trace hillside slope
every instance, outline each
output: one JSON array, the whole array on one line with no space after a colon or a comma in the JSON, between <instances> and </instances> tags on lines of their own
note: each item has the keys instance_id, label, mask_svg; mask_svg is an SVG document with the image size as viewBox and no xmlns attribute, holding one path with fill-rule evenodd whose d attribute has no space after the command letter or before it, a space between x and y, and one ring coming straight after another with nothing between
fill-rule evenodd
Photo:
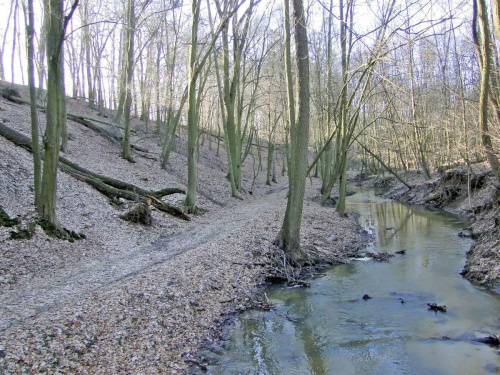
<instances>
[{"instance_id":1,"label":"hillside slope","mask_svg":"<svg viewBox=\"0 0 500 375\"><path fill-rule=\"evenodd\" d=\"M265 185L265 173L260 172L251 193L243 193L243 201L231 198L224 150L218 158L206 141L200 149L199 172L199 205L209 211L186 222L152 209L152 226L144 226L124 221L119 217L134 203L114 204L90 186L62 172L58 173L57 216L64 227L85 234L86 238L73 243L49 237L36 225L31 239L18 241L8 239L12 228L0 227L0 372L11 374L33 372L98 374L103 373L185 373L197 349L203 345L217 347L217 332L230 314L259 304L258 287L274 270L272 241L279 230L286 206L286 176L271 187ZM187 172L184 137L181 132L177 148L166 171L160 168L158 138L146 131L144 124L134 119L134 136L132 142L147 150L133 154L136 163L130 163L120 158L120 145L106 139L80 124L69 121L69 152L65 157L90 170L152 190L173 187L185 188ZM303 243L317 258L330 263L345 262L363 242L353 218L339 218L331 208L320 207L316 200L319 186L316 180L308 183L303 222ZM9 216L20 220L20 227L26 228L36 217L33 205L33 178L32 155L0 136L0 204ZM29 136L29 107L0 98L0 122ZM68 98L68 112L97 118L98 114L88 108L84 102ZM244 167L245 189L252 186L253 166L250 158ZM182 205L183 194L168 197L171 203ZM27 88L17 86L20 96L27 98ZM43 113L39 112L42 131L44 120Z\"/></svg>"}]
</instances>

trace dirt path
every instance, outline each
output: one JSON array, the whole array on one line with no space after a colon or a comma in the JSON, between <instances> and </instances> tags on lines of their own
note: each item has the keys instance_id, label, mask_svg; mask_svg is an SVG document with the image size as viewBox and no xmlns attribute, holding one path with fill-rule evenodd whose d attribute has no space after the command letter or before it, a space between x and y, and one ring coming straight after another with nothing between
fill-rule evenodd
<instances>
[{"instance_id":1,"label":"dirt path","mask_svg":"<svg viewBox=\"0 0 500 375\"><path fill-rule=\"evenodd\" d=\"M267 187L263 173L254 181L244 180L246 188L254 191L243 194L245 202L230 198L230 187L227 178L227 157L223 148L217 153L201 143L199 169L199 204L210 211L189 223L176 220L156 211L152 213L154 224L150 227L130 224L119 218L131 205L115 206L91 187L64 173L58 173L57 214L63 226L87 235L87 240L71 243L47 237L38 226L31 240L18 242L9 239L11 228L0 227L0 373L11 374L31 373L128 374L186 374L187 359L203 345L218 345L218 329L228 316L251 306L262 282L269 273L271 243L279 230L286 206L286 176L278 176L279 184ZM155 137L142 137L147 131L143 123L134 119L135 141L150 151L148 157L137 157L134 165L121 159L119 147L79 124L69 121L71 159L90 170L152 190L158 190L166 186L181 187L186 185L187 160L184 155L186 134L178 139L179 152L171 154L168 171L163 170L154 155L161 155L161 148ZM317 202L319 183L316 179L308 183L301 234L303 246L332 263L344 261L361 242L354 220L338 217L331 208L319 206ZM0 136L0 203L9 216L20 218L22 227L27 228L36 217L33 205L33 156ZM3 110L0 121L29 136L29 106L11 104L0 97ZM68 100L71 112L94 117L98 116L84 101ZM245 176L252 176L255 171L250 162L243 166ZM25 87L16 87L24 98L29 97ZM170 197L173 204L181 204L183 197ZM263 152L262 166L267 163ZM44 117L40 116L43 131Z\"/></svg>"},{"instance_id":2,"label":"dirt path","mask_svg":"<svg viewBox=\"0 0 500 375\"><path fill-rule=\"evenodd\" d=\"M193 220L186 229L173 235L160 236L148 244L129 252L100 257L84 264L59 270L56 274L42 275L26 282L7 292L0 295L0 334L8 334L9 330L30 323L42 314L47 315L61 307L82 299L103 288L115 284L125 284L156 266L167 263L174 257L188 251L196 251L197 247L208 242L215 244L226 242L228 237L255 220L276 212L279 205L285 205L284 193L286 185L273 190L267 195L257 200L222 209L214 214L208 213Z\"/></svg>"},{"instance_id":3,"label":"dirt path","mask_svg":"<svg viewBox=\"0 0 500 375\"><path fill-rule=\"evenodd\" d=\"M252 303L253 296L266 273L266 253L270 249L269 244L279 230L286 206L286 187L280 184L258 198L234 203L196 218L191 223L183 223L168 235L158 236L151 241L133 249L120 251L108 255L99 250L86 260L30 278L26 278L3 291L0 297L0 356L0 372L16 374L25 371L44 372L56 367L59 373L106 374L121 373L184 374L188 365L186 358L196 358L197 349L204 344L217 345L217 328L228 314L243 310ZM308 185L304 209L302 237L303 243L334 263L345 260L360 243L354 220L338 217L331 208L321 207L315 201L319 184ZM334 242L328 241L333 235L339 239Z\"/></svg>"}]
</instances>

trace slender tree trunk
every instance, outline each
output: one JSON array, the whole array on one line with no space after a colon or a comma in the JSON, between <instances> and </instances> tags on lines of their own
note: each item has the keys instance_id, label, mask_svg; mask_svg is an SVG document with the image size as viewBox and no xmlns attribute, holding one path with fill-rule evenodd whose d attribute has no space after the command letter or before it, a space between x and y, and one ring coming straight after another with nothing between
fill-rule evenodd
<instances>
[{"instance_id":1,"label":"slender tree trunk","mask_svg":"<svg viewBox=\"0 0 500 375\"><path fill-rule=\"evenodd\" d=\"M220 113L224 131L224 139L226 146L226 154L228 159L229 179L230 180L232 197L238 197L238 190L235 179L233 164L233 159L231 155L231 149L229 139L229 132L227 127L228 121L224 106L225 96L223 86L223 81L221 78L218 60L216 51L214 48L213 55L217 82L217 86L219 97ZM213 21L210 10L210 2L207 0L208 12L210 25L213 31L214 29ZM219 135L217 149L217 156L219 156L221 129L220 124L218 129ZM223 43L225 43L224 34L227 30L223 30ZM224 88L226 84L226 82L224 78ZM226 77L226 73L224 70L224 77ZM223 60L223 67L226 64ZM225 60L225 55L223 57Z\"/></svg>"},{"instance_id":2,"label":"slender tree trunk","mask_svg":"<svg viewBox=\"0 0 500 375\"><path fill-rule=\"evenodd\" d=\"M115 114L114 123L120 123L123 113L125 104L126 96L127 77L126 70L126 64L128 49L128 40L126 31L122 31L120 34L120 38L121 52L119 56L120 64L119 62L120 70L119 84L118 97L118 102L117 109Z\"/></svg>"},{"instance_id":3,"label":"slender tree trunk","mask_svg":"<svg viewBox=\"0 0 500 375\"><path fill-rule=\"evenodd\" d=\"M19 0L13 0L14 2L13 26L12 52L11 59L11 82L14 83L15 79L15 53L16 49L17 33L17 26L18 8Z\"/></svg>"},{"instance_id":4,"label":"slender tree trunk","mask_svg":"<svg viewBox=\"0 0 500 375\"><path fill-rule=\"evenodd\" d=\"M500 180L500 164L498 159L494 152L488 126L488 97L490 89L489 85L489 81L491 69L491 42L487 11L485 0L474 0L473 32L474 42L478 57L481 73L480 97L479 108L479 123L481 131L481 136L482 144L485 150L486 155L493 173L499 182Z\"/></svg>"},{"instance_id":5,"label":"slender tree trunk","mask_svg":"<svg viewBox=\"0 0 500 375\"><path fill-rule=\"evenodd\" d=\"M45 66L46 50L46 42L45 37L40 37L38 45L38 76L39 80L38 91L37 95L39 99L43 97L44 81L47 77L46 64ZM44 36L46 35L48 26L48 16L44 15L42 23L42 30L41 35Z\"/></svg>"},{"instance_id":6,"label":"slender tree trunk","mask_svg":"<svg viewBox=\"0 0 500 375\"><path fill-rule=\"evenodd\" d=\"M291 160L289 174L289 192L286 213L281 229L275 241L286 253L290 263L301 263L305 257L305 253L300 244L300 233L306 178L309 135L309 117L310 113L309 84L309 56L306 20L302 0L293 0L293 14L297 71L297 98L298 110L296 123L292 118L294 111L293 93L289 92L289 106L291 129ZM285 28L285 36L288 40L285 47L288 53L285 57L285 62L289 62L290 43L289 45L290 31L289 26ZM284 1L285 13L285 25L289 20L288 1ZM290 92L291 72L290 65L288 65L287 72L288 87Z\"/></svg>"},{"instance_id":7,"label":"slender tree trunk","mask_svg":"<svg viewBox=\"0 0 500 375\"><path fill-rule=\"evenodd\" d=\"M196 201L197 175L197 151L198 129L196 97L196 88L197 84L195 74L197 58L198 29L200 6L200 0L192 0L192 15L191 42L189 63L190 71L189 75L188 104L188 189L186 197L185 204L189 213L193 214L197 212Z\"/></svg>"},{"instance_id":8,"label":"slender tree trunk","mask_svg":"<svg viewBox=\"0 0 500 375\"><path fill-rule=\"evenodd\" d=\"M268 144L267 165L267 171L266 184L270 186L271 185L272 171L273 163L274 149L274 145L272 137L271 124L271 116L270 109L269 107L268 119L269 127L270 129L268 137ZM259 149L260 151L260 146Z\"/></svg>"},{"instance_id":9,"label":"slender tree trunk","mask_svg":"<svg viewBox=\"0 0 500 375\"><path fill-rule=\"evenodd\" d=\"M132 91L132 86L134 66L134 48L135 26L135 0L128 0L128 6L127 13L128 17L127 28L127 40L126 45L127 59L125 63L126 65L126 79L125 96L124 113L125 131L124 129L123 148L122 155L124 159L132 161L130 150L131 150L130 143L130 119L131 113Z\"/></svg>"},{"instance_id":10,"label":"slender tree trunk","mask_svg":"<svg viewBox=\"0 0 500 375\"><path fill-rule=\"evenodd\" d=\"M330 0L330 4L328 13L327 58L327 87L326 91L327 95L327 134L332 134L333 111L334 111L333 105L334 101L333 92L333 65L332 39L333 17L333 0ZM328 181L332 171L333 149L332 143L327 140L326 142L324 154L324 160L322 174L323 178L322 182L321 193L328 191Z\"/></svg>"},{"instance_id":11,"label":"slender tree trunk","mask_svg":"<svg viewBox=\"0 0 500 375\"><path fill-rule=\"evenodd\" d=\"M47 18L47 32L46 36L48 68L47 91L46 122L46 128L44 138L44 158L41 191L40 213L42 218L52 224L57 225L55 208L57 180L57 173L59 154L59 148L61 125L60 123L62 110L61 105L62 87L63 83L62 78L62 55L63 17L63 0L45 0L45 14Z\"/></svg>"},{"instance_id":12,"label":"slender tree trunk","mask_svg":"<svg viewBox=\"0 0 500 375\"><path fill-rule=\"evenodd\" d=\"M87 26L83 28L83 44L85 51L85 61L87 77L89 108L94 109L95 107L95 89L92 77L92 69L91 48L89 28L91 26ZM86 2L84 5L83 14L83 18L82 23L87 24L90 22L88 17L89 7L89 3Z\"/></svg>"},{"instance_id":13,"label":"slender tree trunk","mask_svg":"<svg viewBox=\"0 0 500 375\"><path fill-rule=\"evenodd\" d=\"M67 154L69 150L68 143L67 118L66 111L66 96L65 83L64 85L65 79L64 58L61 63L61 79L63 83L61 87L60 105L61 109L60 115L61 117L60 121L61 129L61 151ZM64 44L61 47L61 55L64 56Z\"/></svg>"},{"instance_id":14,"label":"slender tree trunk","mask_svg":"<svg viewBox=\"0 0 500 375\"><path fill-rule=\"evenodd\" d=\"M40 213L41 191L41 161L39 139L37 102L36 96L35 77L34 50L34 30L35 26L33 0L28 0L28 10L25 9L25 17L27 16L28 20L26 23L27 49L28 65L28 76L30 100L31 128L31 135L34 165L34 193L35 197L34 202L38 213Z\"/></svg>"}]
</instances>

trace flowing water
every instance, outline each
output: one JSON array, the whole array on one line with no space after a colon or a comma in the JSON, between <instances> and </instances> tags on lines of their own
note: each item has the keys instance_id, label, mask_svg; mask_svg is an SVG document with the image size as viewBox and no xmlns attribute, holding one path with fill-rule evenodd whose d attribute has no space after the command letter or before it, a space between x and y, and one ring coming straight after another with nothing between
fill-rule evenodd
<instances>
[{"instance_id":1,"label":"flowing water","mask_svg":"<svg viewBox=\"0 0 500 375\"><path fill-rule=\"evenodd\" d=\"M457 236L458 231L469 224L463 219L440 211L405 205L376 196L372 191L361 191L348 199L348 210L360 213L360 224L373 233L376 241L367 250L394 253L402 248L407 250L406 255L397 255L388 262L366 261L360 260L334 267L311 281L311 288L291 288L276 286L269 288L266 295L277 305L271 312L250 311L239 317L233 329L230 346L215 365L209 367L209 373L216 374L425 374L467 374L500 373L500 350L474 341L474 338L500 333L500 298L467 282L459 274L464 264L465 254L472 241ZM427 310L429 301L448 306L446 313ZM363 294L368 294L372 299L362 300Z\"/></svg>"}]
</instances>

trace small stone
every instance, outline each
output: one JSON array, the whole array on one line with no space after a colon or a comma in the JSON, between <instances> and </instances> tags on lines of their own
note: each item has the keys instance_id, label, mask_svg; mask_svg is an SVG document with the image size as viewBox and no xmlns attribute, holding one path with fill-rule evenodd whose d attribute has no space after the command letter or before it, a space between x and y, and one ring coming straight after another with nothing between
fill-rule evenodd
<instances>
[{"instance_id":1,"label":"small stone","mask_svg":"<svg viewBox=\"0 0 500 375\"><path fill-rule=\"evenodd\" d=\"M332 235L328 238L328 242L332 243L333 242L337 241L338 240L338 236L336 235Z\"/></svg>"}]
</instances>

